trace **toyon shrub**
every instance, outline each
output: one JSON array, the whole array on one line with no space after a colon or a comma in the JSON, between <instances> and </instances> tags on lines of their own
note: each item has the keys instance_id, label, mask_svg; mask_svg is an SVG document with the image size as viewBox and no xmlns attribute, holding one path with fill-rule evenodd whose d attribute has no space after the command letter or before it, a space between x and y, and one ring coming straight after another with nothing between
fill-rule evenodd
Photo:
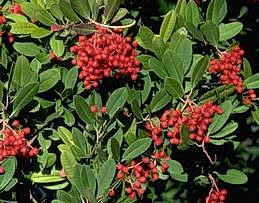
<instances>
[{"instance_id":1,"label":"toyon shrub","mask_svg":"<svg viewBox=\"0 0 259 203\"><path fill-rule=\"evenodd\" d=\"M231 10L234 3L228 4L227 0L181 0L168 2L164 0L157 1L87 0L14 0L0 2L0 39L1 64L0 85L0 202L50 202L54 203L141 202L222 203L255 202L258 195L259 181L255 178L258 174L258 140L253 132L258 132L259 114L257 92L259 85L259 74L252 69L249 60L251 51L241 41L252 28L243 23L244 14L250 11L242 8L239 15ZM158 13L166 9L168 13Z\"/></svg>"}]
</instances>

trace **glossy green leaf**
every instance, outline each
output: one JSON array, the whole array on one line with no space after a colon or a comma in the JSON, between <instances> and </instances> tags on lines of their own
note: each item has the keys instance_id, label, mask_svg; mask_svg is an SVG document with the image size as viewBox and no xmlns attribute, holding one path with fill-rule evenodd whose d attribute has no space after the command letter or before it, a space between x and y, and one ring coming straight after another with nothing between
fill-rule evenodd
<instances>
[{"instance_id":1,"label":"glossy green leaf","mask_svg":"<svg viewBox=\"0 0 259 203\"><path fill-rule=\"evenodd\" d=\"M121 161L120 160L120 145L118 141L116 140L118 139L112 138L111 141L111 149L113 157L113 159L117 162Z\"/></svg>"},{"instance_id":2,"label":"glossy green leaf","mask_svg":"<svg viewBox=\"0 0 259 203\"><path fill-rule=\"evenodd\" d=\"M219 28L215 23L208 21L210 22L207 22L203 25L201 26L201 30L205 36L206 40L212 44L213 46L217 47L220 36L219 32Z\"/></svg>"},{"instance_id":3,"label":"glossy green leaf","mask_svg":"<svg viewBox=\"0 0 259 203\"><path fill-rule=\"evenodd\" d=\"M119 10L118 11L112 19L111 23L114 23L120 20L125 16L127 15L129 11L125 8L119 8Z\"/></svg>"},{"instance_id":4,"label":"glossy green leaf","mask_svg":"<svg viewBox=\"0 0 259 203\"><path fill-rule=\"evenodd\" d=\"M178 98L182 97L184 95L184 91L182 85L176 80L172 78L166 77L165 80L165 88L169 94L173 97Z\"/></svg>"},{"instance_id":5,"label":"glossy green leaf","mask_svg":"<svg viewBox=\"0 0 259 203\"><path fill-rule=\"evenodd\" d=\"M201 60L199 60L197 64L195 66L192 73L191 78L192 86L194 87L198 84L200 80L202 80L204 74L208 67L209 63L209 58L208 56L204 56Z\"/></svg>"},{"instance_id":6,"label":"glossy green leaf","mask_svg":"<svg viewBox=\"0 0 259 203\"><path fill-rule=\"evenodd\" d=\"M243 73L243 75L245 79L249 78L252 74L252 69L249 61L247 60L249 59L243 58L243 70L244 68L242 75Z\"/></svg>"},{"instance_id":7,"label":"glossy green leaf","mask_svg":"<svg viewBox=\"0 0 259 203\"><path fill-rule=\"evenodd\" d=\"M59 57L63 55L65 50L64 44L62 40L56 40L56 39L52 37L50 40L50 46L53 51L57 57Z\"/></svg>"},{"instance_id":8,"label":"glossy green leaf","mask_svg":"<svg viewBox=\"0 0 259 203\"><path fill-rule=\"evenodd\" d=\"M28 42L15 42L13 46L15 50L21 54L25 55L26 56L31 56L31 57L35 56L40 53L40 47L35 44L36 43Z\"/></svg>"},{"instance_id":9,"label":"glossy green leaf","mask_svg":"<svg viewBox=\"0 0 259 203\"><path fill-rule=\"evenodd\" d=\"M44 174L40 172L38 173L32 173L31 177L30 178L32 182L37 183L53 183L58 182L66 180L60 176L59 172L57 172L54 174L49 174L51 175Z\"/></svg>"},{"instance_id":10,"label":"glossy green leaf","mask_svg":"<svg viewBox=\"0 0 259 203\"><path fill-rule=\"evenodd\" d=\"M104 15L103 13L104 19L104 23L105 23L111 19L113 17L117 11L120 5L121 1L122 0L107 0L107 2L104 9Z\"/></svg>"},{"instance_id":11,"label":"glossy green leaf","mask_svg":"<svg viewBox=\"0 0 259 203\"><path fill-rule=\"evenodd\" d=\"M137 132L137 128L136 121L135 118L132 122L131 126L130 127L124 135L126 141L128 145L129 145L135 141L137 140L137 135L136 137Z\"/></svg>"},{"instance_id":12,"label":"glossy green leaf","mask_svg":"<svg viewBox=\"0 0 259 203\"><path fill-rule=\"evenodd\" d=\"M73 22L77 22L81 20L80 19L77 15L72 8L70 1L71 0L61 0L63 1L59 1L59 6L64 16L69 20Z\"/></svg>"},{"instance_id":13,"label":"glossy green leaf","mask_svg":"<svg viewBox=\"0 0 259 203\"><path fill-rule=\"evenodd\" d=\"M221 174L217 172L216 174L220 180L221 180L227 183L236 185L245 184L248 180L248 176L247 178L246 174L239 170L235 169L229 169L226 174Z\"/></svg>"},{"instance_id":14,"label":"glossy green leaf","mask_svg":"<svg viewBox=\"0 0 259 203\"><path fill-rule=\"evenodd\" d=\"M91 13L89 4L87 0L70 0L70 2L72 6L72 7L78 14L86 19L89 19L90 17L90 13Z\"/></svg>"},{"instance_id":15,"label":"glossy green leaf","mask_svg":"<svg viewBox=\"0 0 259 203\"><path fill-rule=\"evenodd\" d=\"M255 109L257 110L251 112L252 114L252 116L258 125L259 125L259 109Z\"/></svg>"},{"instance_id":16,"label":"glossy green leaf","mask_svg":"<svg viewBox=\"0 0 259 203\"><path fill-rule=\"evenodd\" d=\"M73 180L73 169L75 166L76 162L75 158L71 152L70 150L66 149L61 152L61 163L65 171L65 173L69 181L72 182Z\"/></svg>"},{"instance_id":17,"label":"glossy green leaf","mask_svg":"<svg viewBox=\"0 0 259 203\"><path fill-rule=\"evenodd\" d=\"M153 57L151 58L150 58L148 62L150 69L156 73L156 75L157 75L162 79L164 79L167 75L168 77L168 73L166 71L165 65L159 60Z\"/></svg>"},{"instance_id":18,"label":"glossy green leaf","mask_svg":"<svg viewBox=\"0 0 259 203\"><path fill-rule=\"evenodd\" d=\"M153 98L150 105L151 112L155 112L161 109L167 105L171 100L171 95L170 97L164 89L163 89L159 91L158 91Z\"/></svg>"},{"instance_id":19,"label":"glossy green leaf","mask_svg":"<svg viewBox=\"0 0 259 203\"><path fill-rule=\"evenodd\" d=\"M12 115L18 112L28 104L29 104L37 93L39 88L39 84L37 83L32 83L25 86L20 89L19 90L16 95L15 98L13 105L13 110Z\"/></svg>"},{"instance_id":20,"label":"glossy green leaf","mask_svg":"<svg viewBox=\"0 0 259 203\"><path fill-rule=\"evenodd\" d=\"M144 48L149 50L152 51L152 42L154 35L152 31L152 29L151 31L148 27L142 26L141 26L139 30L139 31L138 35L141 41L141 44L140 45Z\"/></svg>"},{"instance_id":21,"label":"glossy green leaf","mask_svg":"<svg viewBox=\"0 0 259 203\"><path fill-rule=\"evenodd\" d=\"M112 182L115 175L116 169L116 165L115 161L111 159L112 160L107 160L107 161L103 163L99 170L97 175L98 189L98 195L104 195L102 194L107 193L110 186Z\"/></svg>"},{"instance_id":22,"label":"glossy green leaf","mask_svg":"<svg viewBox=\"0 0 259 203\"><path fill-rule=\"evenodd\" d=\"M230 101L226 101L220 106L224 112L220 115L216 114L213 118L213 122L210 125L208 129L208 134L212 134L215 133L222 128L229 118L232 112L233 107Z\"/></svg>"},{"instance_id":23,"label":"glossy green leaf","mask_svg":"<svg viewBox=\"0 0 259 203\"><path fill-rule=\"evenodd\" d=\"M222 41L230 39L234 37L242 31L243 25L242 23L238 22L234 22L232 23L224 24L220 24L219 27L219 32L220 36L219 41Z\"/></svg>"},{"instance_id":24,"label":"glossy green leaf","mask_svg":"<svg viewBox=\"0 0 259 203\"><path fill-rule=\"evenodd\" d=\"M53 69L49 69L43 72L39 75L40 80L39 93L45 92L52 88L53 87L58 83L61 78L60 74L60 70L56 68L51 68Z\"/></svg>"},{"instance_id":25,"label":"glossy green leaf","mask_svg":"<svg viewBox=\"0 0 259 203\"><path fill-rule=\"evenodd\" d=\"M14 175L17 165L17 162L15 158L14 157L10 157L4 161L1 165L5 170L5 173L0 175L0 191L4 189L12 179Z\"/></svg>"},{"instance_id":26,"label":"glossy green leaf","mask_svg":"<svg viewBox=\"0 0 259 203\"><path fill-rule=\"evenodd\" d=\"M165 43L166 42L167 42L171 36L173 32L177 17L176 12L172 10L173 11L169 11L165 16L163 20L162 24L160 28L160 35Z\"/></svg>"},{"instance_id":27,"label":"glossy green leaf","mask_svg":"<svg viewBox=\"0 0 259 203\"><path fill-rule=\"evenodd\" d=\"M185 173L183 168L181 164L181 163L177 162L179 161L173 160L169 160L168 163L169 166L168 171L171 177L176 180L182 182L188 182L188 174Z\"/></svg>"},{"instance_id":28,"label":"glossy green leaf","mask_svg":"<svg viewBox=\"0 0 259 203\"><path fill-rule=\"evenodd\" d=\"M144 153L144 152L148 150L152 143L152 140L149 138L142 138L137 140L131 144L129 146L125 151L122 158L123 160L128 161L133 159L139 156Z\"/></svg>"},{"instance_id":29,"label":"glossy green leaf","mask_svg":"<svg viewBox=\"0 0 259 203\"><path fill-rule=\"evenodd\" d=\"M189 1L186 7L185 17L187 22L188 22L192 23L195 27L195 28L197 27L199 23L201 23L202 20L200 12L198 7L194 0L190 1Z\"/></svg>"},{"instance_id":30,"label":"glossy green leaf","mask_svg":"<svg viewBox=\"0 0 259 203\"><path fill-rule=\"evenodd\" d=\"M215 138L221 138L226 136L234 132L238 127L238 123L237 123L233 121L231 121L231 122L227 124L224 128L215 134L210 135L210 137L214 139Z\"/></svg>"},{"instance_id":31,"label":"glossy green leaf","mask_svg":"<svg viewBox=\"0 0 259 203\"><path fill-rule=\"evenodd\" d=\"M90 108L89 106L84 99L84 98L78 95L74 98L75 108L76 106L76 111L79 116L82 120L88 124L92 124L94 120L94 116L92 112L91 113Z\"/></svg>"},{"instance_id":32,"label":"glossy green leaf","mask_svg":"<svg viewBox=\"0 0 259 203\"><path fill-rule=\"evenodd\" d=\"M170 50L167 50L163 56L162 59L164 65L166 69L166 71L170 77L174 78L176 80L181 84L183 80L184 76L184 68L183 63L181 59L176 53Z\"/></svg>"},{"instance_id":33,"label":"glossy green leaf","mask_svg":"<svg viewBox=\"0 0 259 203\"><path fill-rule=\"evenodd\" d=\"M226 0L212 0L209 5L207 9L206 18L207 22L209 20L216 24L219 24L225 17L227 13L227 4Z\"/></svg>"},{"instance_id":34,"label":"glossy green leaf","mask_svg":"<svg viewBox=\"0 0 259 203\"><path fill-rule=\"evenodd\" d=\"M127 88L123 87L116 90L112 93L108 99L107 104L107 111L108 113L111 118L116 114L119 109L123 107L126 102L128 93Z\"/></svg>"},{"instance_id":35,"label":"glossy green leaf","mask_svg":"<svg viewBox=\"0 0 259 203\"><path fill-rule=\"evenodd\" d=\"M37 4L35 4L26 2L22 4L23 13L24 11L25 13L25 14L31 18L39 20L43 25L50 26L54 24L55 24L56 21L54 17L47 11Z\"/></svg>"},{"instance_id":36,"label":"glossy green leaf","mask_svg":"<svg viewBox=\"0 0 259 203\"><path fill-rule=\"evenodd\" d=\"M247 89L255 89L259 88L259 73L258 73L256 74L255 74L251 76L244 80L244 84Z\"/></svg>"}]
</instances>

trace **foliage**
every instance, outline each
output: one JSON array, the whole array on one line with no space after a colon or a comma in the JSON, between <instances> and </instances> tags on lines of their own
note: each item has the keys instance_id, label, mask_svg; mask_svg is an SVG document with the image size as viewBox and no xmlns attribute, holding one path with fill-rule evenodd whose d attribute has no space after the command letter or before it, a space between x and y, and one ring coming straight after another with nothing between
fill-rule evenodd
<instances>
[{"instance_id":1,"label":"foliage","mask_svg":"<svg viewBox=\"0 0 259 203\"><path fill-rule=\"evenodd\" d=\"M2 198L8 201L29 202L30 198L37 202L46 201L55 203L84 202L209 202L214 194L225 194L225 187L230 195L233 190L246 190L254 169L250 164L246 165L247 159L259 157L256 147L244 142L240 130L243 126L239 119L246 116L254 131L258 130L259 112L256 91L259 87L258 74L253 74L250 63L237 40L245 26L240 21L230 22L227 17L229 5L226 0L212 0L205 3L192 0L180 0L168 7L165 1L161 1L161 10L170 9L164 16L156 32L144 24L137 7L132 9L127 1L115 0L17 0L13 1L0 1L2 6L1 27L1 74L0 91L2 131L0 137L0 156L5 151L4 142L6 138L6 126L20 135L23 128L10 124L18 118L24 126L29 126L32 132L26 139L26 147L33 145L37 157L28 156L22 157L18 152L8 158L5 154L0 160L0 164L5 171L0 172L0 193ZM22 190L25 194L21 195L21 187L30 188ZM239 158L240 162L233 161L233 157ZM91 54L90 47L94 53L99 50L99 54Z\"/></svg>"}]
</instances>

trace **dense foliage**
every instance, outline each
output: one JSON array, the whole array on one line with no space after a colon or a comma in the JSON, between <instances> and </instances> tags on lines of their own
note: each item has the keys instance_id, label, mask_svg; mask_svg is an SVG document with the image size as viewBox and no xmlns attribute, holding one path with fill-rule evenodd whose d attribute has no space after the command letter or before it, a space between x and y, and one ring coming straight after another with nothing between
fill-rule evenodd
<instances>
[{"instance_id":1,"label":"dense foliage","mask_svg":"<svg viewBox=\"0 0 259 203\"><path fill-rule=\"evenodd\" d=\"M20 0L7 1L0 0L1 6L1 79L0 86L1 122L2 128L0 136L0 201L70 203L90 202L204 202L209 203L244 202L247 196L241 197L246 192L253 195L259 190L259 181L252 178L256 173L255 160L258 156L258 142L248 137L247 125L254 132L258 131L259 118L258 99L255 90L259 88L259 74L253 72L245 50L239 40L248 28L241 21L247 10L242 9L236 18L229 18L229 6L226 0L199 1L199 0L158 1L157 16L148 16L148 5L141 1L103 0ZM148 24L147 19L154 23ZM160 11L163 15L160 19Z\"/></svg>"}]
</instances>

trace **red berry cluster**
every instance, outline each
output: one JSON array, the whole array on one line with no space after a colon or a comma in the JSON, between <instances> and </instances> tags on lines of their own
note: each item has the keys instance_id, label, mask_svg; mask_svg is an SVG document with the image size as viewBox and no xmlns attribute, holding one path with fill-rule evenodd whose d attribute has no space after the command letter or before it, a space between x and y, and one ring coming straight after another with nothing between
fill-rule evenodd
<instances>
[{"instance_id":1,"label":"red berry cluster","mask_svg":"<svg viewBox=\"0 0 259 203\"><path fill-rule=\"evenodd\" d=\"M62 61L62 57L60 56L61 57L57 57L55 53L53 52L55 51L51 51L50 54L50 55L49 59L52 60L56 59L58 61Z\"/></svg>"},{"instance_id":2,"label":"red berry cluster","mask_svg":"<svg viewBox=\"0 0 259 203\"><path fill-rule=\"evenodd\" d=\"M246 92L242 95L244 95L243 98L243 103L246 105L251 105L253 99L254 100L256 98L256 94L254 90L253 89L249 89L251 90L248 90L248 92Z\"/></svg>"},{"instance_id":3,"label":"red berry cluster","mask_svg":"<svg viewBox=\"0 0 259 203\"><path fill-rule=\"evenodd\" d=\"M227 189L222 189L218 191L212 191L208 197L206 197L206 203L224 203L226 199L227 194L227 192L228 194Z\"/></svg>"},{"instance_id":4,"label":"red berry cluster","mask_svg":"<svg viewBox=\"0 0 259 203\"><path fill-rule=\"evenodd\" d=\"M163 114L160 119L160 124L157 126L153 126L152 122L147 122L145 126L148 132L148 136L152 138L155 145L159 146L163 143L162 132L166 129L166 136L170 139L170 143L176 145L180 144L181 140L180 139L180 133L182 125L187 125L190 129L190 139L195 140L199 143L203 141L207 144L210 140L208 136L206 136L206 132L210 124L215 113L222 114L223 110L219 106L215 105L210 101L209 101L204 104L200 106L192 107L190 106L186 108L184 112L180 110L166 110Z\"/></svg>"},{"instance_id":5,"label":"red berry cluster","mask_svg":"<svg viewBox=\"0 0 259 203\"><path fill-rule=\"evenodd\" d=\"M90 107L90 111L93 113L98 113L98 112L102 114L105 114L107 111L107 107L105 106L101 107L101 109L99 109L97 105L94 105Z\"/></svg>"},{"instance_id":6,"label":"red berry cluster","mask_svg":"<svg viewBox=\"0 0 259 203\"><path fill-rule=\"evenodd\" d=\"M218 105L214 105L211 101L209 101L204 104L200 106L198 106L192 109L191 107L187 107L186 112L190 114L186 120L186 124L190 129L191 134L190 135L190 139L195 140L200 143L200 142L205 141L203 142L208 143L210 142L210 138L206 134L208 127L212 122L212 117L216 114L221 114L224 112L223 111Z\"/></svg>"},{"instance_id":7,"label":"red berry cluster","mask_svg":"<svg viewBox=\"0 0 259 203\"><path fill-rule=\"evenodd\" d=\"M1 15L0 18L0 25L7 23L5 22L7 21L5 16L3 15ZM0 12L2 12L2 6L0 6Z\"/></svg>"},{"instance_id":8,"label":"red berry cluster","mask_svg":"<svg viewBox=\"0 0 259 203\"><path fill-rule=\"evenodd\" d=\"M240 72L241 72L240 66L242 63L242 59L244 54L244 50L240 49L240 47L238 46L234 46L230 52L226 52L222 53L220 58L219 60L215 59L211 60L210 63L209 72L213 74L219 74L222 84L229 85L235 85L236 87L237 92L242 93L243 91L243 82L240 76Z\"/></svg>"},{"instance_id":9,"label":"red berry cluster","mask_svg":"<svg viewBox=\"0 0 259 203\"><path fill-rule=\"evenodd\" d=\"M140 196L144 195L145 189L144 185L148 183L148 181L157 181L159 178L159 172L161 173L165 173L169 167L167 162L165 161L170 159L166 154L164 150L160 150L162 151L156 152L150 157L152 158L147 157L143 157L139 159L135 160L132 160L130 164L128 165L121 164L117 165L118 172L117 174L117 178L118 180L122 180L126 182L126 188L125 190L129 198L133 200L135 199L137 195ZM113 196L115 194L114 189L110 189L109 194L109 196Z\"/></svg>"},{"instance_id":10,"label":"red berry cluster","mask_svg":"<svg viewBox=\"0 0 259 203\"><path fill-rule=\"evenodd\" d=\"M90 36L80 36L78 41L78 45L75 45L70 48L70 51L77 54L77 59L72 60L72 64L76 65L77 64L81 70L79 77L80 79L84 80L85 89L87 90L98 87L100 82L103 78L107 78L113 76L119 77L123 75L126 76L130 76L132 80L136 80L140 71L140 61L136 57L137 55L136 48L138 45L136 41L132 41L131 37L125 37L106 28L103 28L97 25L95 33Z\"/></svg>"},{"instance_id":11,"label":"red berry cluster","mask_svg":"<svg viewBox=\"0 0 259 203\"><path fill-rule=\"evenodd\" d=\"M8 10L9 12L15 14L19 14L24 15L24 13L22 9L22 6L19 4L13 4Z\"/></svg>"},{"instance_id":12,"label":"red berry cluster","mask_svg":"<svg viewBox=\"0 0 259 203\"><path fill-rule=\"evenodd\" d=\"M32 157L37 155L39 151L37 148L32 147L28 141L25 137L29 135L31 132L30 128L27 127L23 128L20 127L20 121L16 120L12 122L12 127L6 126L4 128L1 132L2 134L2 139L0 139L0 163L6 158L10 156L18 156L20 155L26 157ZM4 172L3 168L1 169L0 170L0 174Z\"/></svg>"}]
</instances>

